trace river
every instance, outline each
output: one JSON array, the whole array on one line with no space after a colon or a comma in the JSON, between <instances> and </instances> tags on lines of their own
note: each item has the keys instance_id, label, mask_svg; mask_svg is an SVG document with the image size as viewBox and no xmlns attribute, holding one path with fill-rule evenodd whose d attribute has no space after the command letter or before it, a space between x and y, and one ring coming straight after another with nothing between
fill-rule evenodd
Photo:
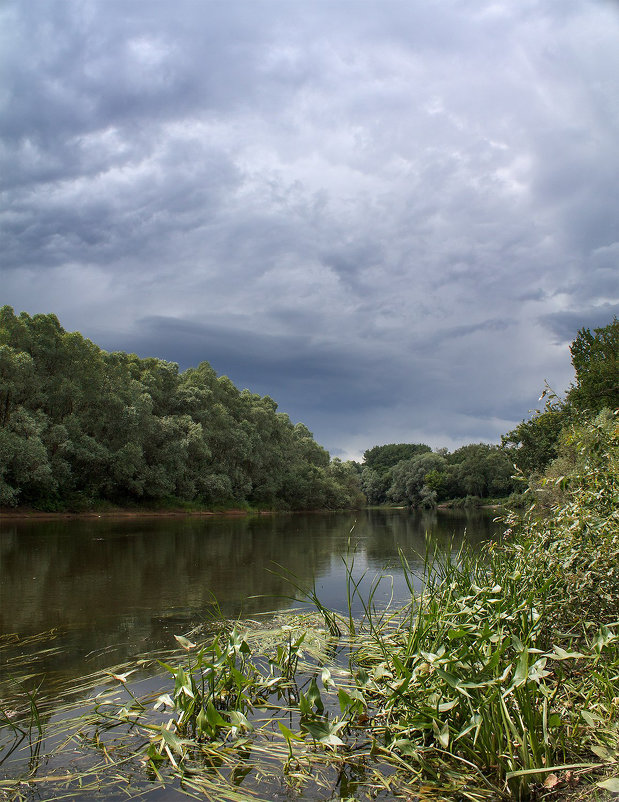
<instances>
[{"instance_id":1,"label":"river","mask_svg":"<svg viewBox=\"0 0 619 802\"><path fill-rule=\"evenodd\" d=\"M410 594L400 564L400 551L415 571L422 572L427 532L440 549L456 552L464 539L473 546L498 536L502 528L486 510L471 513L444 511L414 513L404 510L368 510L355 513L335 513L116 519L111 518L44 521L0 520L0 692L9 708L16 675L33 674L59 702L67 699L78 678L156 650L174 646L174 637L217 615L241 618L303 605L303 590L313 587L325 607L346 612L346 566L354 562L355 577L366 576L360 586L365 594L376 576L385 576L374 599L378 605L405 601ZM357 601L353 613L362 611Z\"/></svg>"}]
</instances>

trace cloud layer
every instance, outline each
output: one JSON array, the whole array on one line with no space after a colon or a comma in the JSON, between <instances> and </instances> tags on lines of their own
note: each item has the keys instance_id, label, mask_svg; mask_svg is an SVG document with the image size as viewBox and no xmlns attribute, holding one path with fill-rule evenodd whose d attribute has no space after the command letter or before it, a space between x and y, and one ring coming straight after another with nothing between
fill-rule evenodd
<instances>
[{"instance_id":1,"label":"cloud layer","mask_svg":"<svg viewBox=\"0 0 619 802\"><path fill-rule=\"evenodd\" d=\"M30 312L56 312L66 329L78 329L104 347L160 356L186 367L205 359L241 386L272 395L294 420L303 420L332 454L355 455L377 443L422 440L436 446L495 440L531 409L546 378L561 392L572 380L567 345L580 327L606 325L617 311L619 107L615 76L619 74L619 12L615 3L487 0L300 2L81 2L9 2L0 7L0 134L2 302Z\"/></svg>"}]
</instances>

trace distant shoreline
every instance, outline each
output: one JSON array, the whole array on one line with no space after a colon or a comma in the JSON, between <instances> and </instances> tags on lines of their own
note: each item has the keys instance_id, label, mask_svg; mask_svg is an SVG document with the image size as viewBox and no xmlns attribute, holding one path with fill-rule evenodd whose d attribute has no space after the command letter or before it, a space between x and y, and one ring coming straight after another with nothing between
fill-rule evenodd
<instances>
[{"instance_id":1,"label":"distant shoreline","mask_svg":"<svg viewBox=\"0 0 619 802\"><path fill-rule=\"evenodd\" d=\"M243 517L253 515L260 515L291 514L295 512L313 513L326 512L333 512L333 510L304 510L300 511L280 510L263 510L235 508L223 510L191 510L173 509L169 510L135 509L118 508L113 510L57 511L41 511L29 508L6 508L0 508L0 524L4 521L46 521L80 519L86 520L91 519L126 520L136 519L155 518L208 517ZM497 503L492 503L485 505L481 505L476 509L496 510L501 509L502 505ZM438 504L437 509L444 511L450 511L455 508L448 503ZM403 506L389 506L382 509L403 510L408 508Z\"/></svg>"},{"instance_id":2,"label":"distant shoreline","mask_svg":"<svg viewBox=\"0 0 619 802\"><path fill-rule=\"evenodd\" d=\"M220 511L198 510L131 510L121 509L110 511L92 511L72 512L66 511L50 512L27 509L6 509L0 509L0 523L5 520L31 520L36 521L72 519L97 519L101 518L110 519L157 518L200 517L229 516L238 517L250 515L272 515L274 511L233 509Z\"/></svg>"}]
</instances>

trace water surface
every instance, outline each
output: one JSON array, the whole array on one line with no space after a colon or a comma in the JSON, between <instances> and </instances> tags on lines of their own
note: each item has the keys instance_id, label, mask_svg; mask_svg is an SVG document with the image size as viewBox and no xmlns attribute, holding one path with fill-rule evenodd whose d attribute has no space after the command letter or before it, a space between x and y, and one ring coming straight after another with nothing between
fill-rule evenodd
<instances>
[{"instance_id":1,"label":"water surface","mask_svg":"<svg viewBox=\"0 0 619 802\"><path fill-rule=\"evenodd\" d=\"M401 510L371 510L355 513L262 515L258 516L63 520L53 521L0 521L0 692L3 710L14 707L26 686L40 683L46 711L83 697L75 689L81 677L154 651L175 646L174 637L218 615L243 618L302 605L303 589L314 588L325 607L346 612L346 569L354 564L354 578L365 577L360 587L365 594L377 576L384 576L374 600L379 605L404 602L411 596L400 563L400 551L415 571L422 572L427 532L443 551L455 552L464 540L475 546L500 534L501 528L489 513L437 512L420 514ZM0 775L17 776L26 774L28 760L17 753L7 762L0 744ZM155 802L183 797L169 789L162 793L152 789L147 796ZM363 607L356 600L353 612L360 616ZM25 684L15 680L31 673ZM148 675L139 682L156 682ZM85 793L71 798L89 800Z\"/></svg>"},{"instance_id":2,"label":"water surface","mask_svg":"<svg viewBox=\"0 0 619 802\"><path fill-rule=\"evenodd\" d=\"M152 649L171 646L173 634L182 634L220 610L226 616L245 616L298 605L299 594L286 576L304 588L314 584L324 605L341 611L346 608L345 563L354 554L356 574L367 572L368 583L377 573L390 573L396 602L408 596L399 561L400 548L413 566L421 567L427 531L443 549L457 548L464 538L473 544L495 537L500 530L490 514L451 512L413 513L403 510L371 510L354 513L264 515L241 517L211 517L62 520L50 522L0 521L0 635L13 633L21 639L55 628L64 647L61 655L53 655L39 670L70 673L100 668ZM376 599L387 599L391 591L391 582L386 581Z\"/></svg>"}]
</instances>

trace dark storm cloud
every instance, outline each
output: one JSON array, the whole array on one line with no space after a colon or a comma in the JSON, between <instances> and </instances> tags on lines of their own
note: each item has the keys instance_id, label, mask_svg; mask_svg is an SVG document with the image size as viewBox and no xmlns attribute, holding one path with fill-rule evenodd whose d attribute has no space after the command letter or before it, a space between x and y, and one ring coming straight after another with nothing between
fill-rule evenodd
<instances>
[{"instance_id":1,"label":"dark storm cloud","mask_svg":"<svg viewBox=\"0 0 619 802\"><path fill-rule=\"evenodd\" d=\"M219 374L225 373L241 387L246 381L250 390L267 394L272 383L281 388L278 397L282 407L289 405L329 413L336 405L344 405L354 413L369 410L377 411L384 403L386 387L402 390L404 383L391 373L391 366L378 356L363 352L355 355L332 344L315 344L309 334L274 336L222 325L191 322L181 319L151 317L136 321L132 332L124 333L118 342L111 333L105 345L111 351L121 346L141 356L158 356L173 361L182 352L183 360L179 365L181 370L196 366L209 355L207 360Z\"/></svg>"},{"instance_id":2,"label":"dark storm cloud","mask_svg":"<svg viewBox=\"0 0 619 802\"><path fill-rule=\"evenodd\" d=\"M619 103L614 84L619 69L619 11L607 2L475 2L466 0L363 2L135 2L54 0L0 5L0 205L2 301L29 312L56 311L66 328L77 328L104 346L160 356L187 366L206 360L240 386L271 395L294 420L303 419L332 452L353 454L384 441L425 440L436 446L495 439L532 408L546 379L561 392L572 379L566 345L580 327L606 325L617 307Z\"/></svg>"},{"instance_id":3,"label":"dark storm cloud","mask_svg":"<svg viewBox=\"0 0 619 802\"><path fill-rule=\"evenodd\" d=\"M556 341L563 344L569 343L577 336L579 329L588 328L592 331L605 326L619 315L619 304L604 304L600 306L587 308L580 308L576 311L567 311L555 313L544 318L544 323L556 337Z\"/></svg>"}]
</instances>

